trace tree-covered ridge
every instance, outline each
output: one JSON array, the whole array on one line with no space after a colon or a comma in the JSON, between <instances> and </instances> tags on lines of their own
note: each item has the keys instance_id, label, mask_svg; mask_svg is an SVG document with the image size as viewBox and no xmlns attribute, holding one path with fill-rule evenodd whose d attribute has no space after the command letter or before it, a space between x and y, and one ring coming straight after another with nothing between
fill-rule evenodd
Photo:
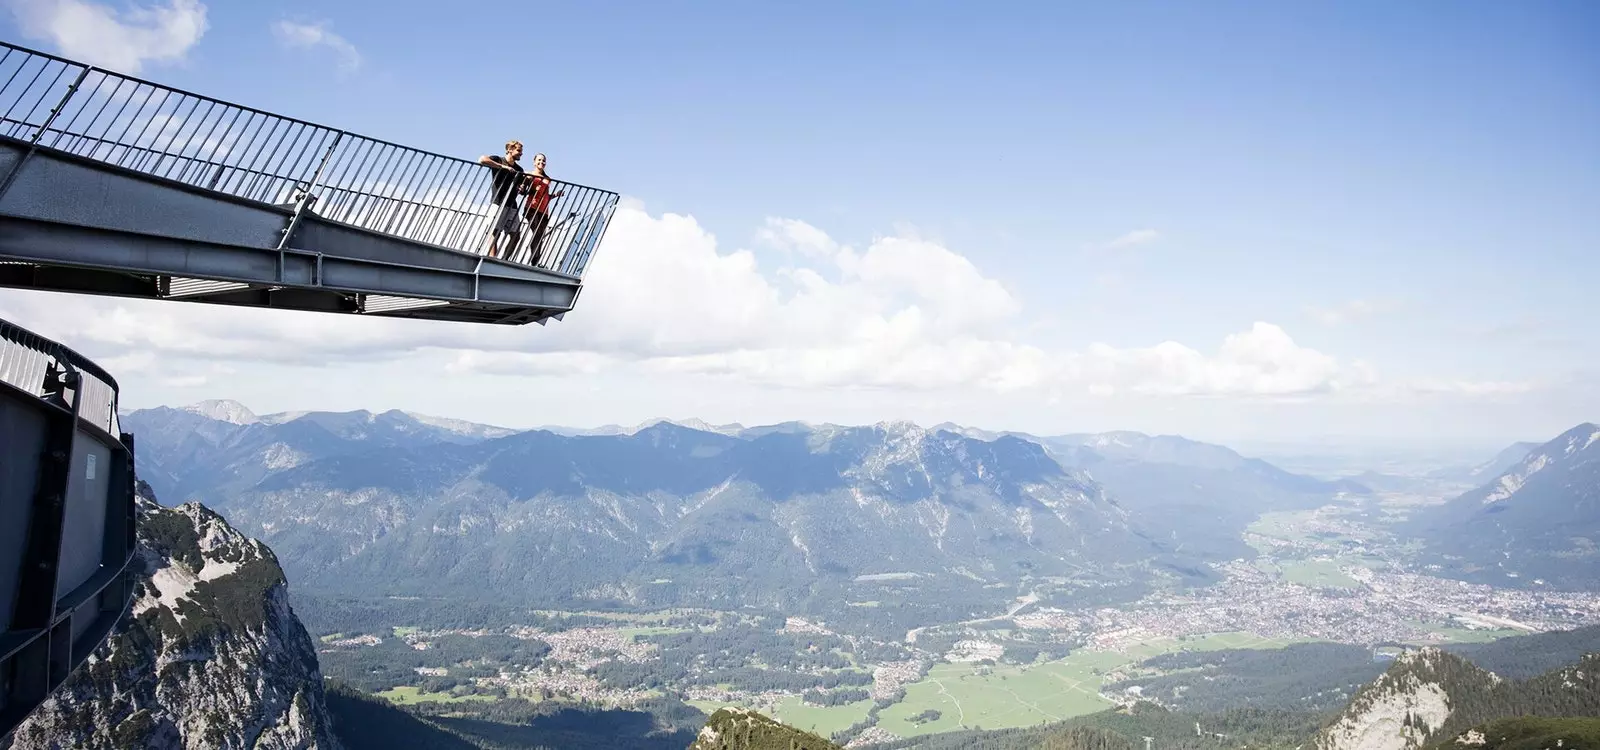
<instances>
[{"instance_id":1,"label":"tree-covered ridge","mask_svg":"<svg viewBox=\"0 0 1600 750\"><path fill-rule=\"evenodd\" d=\"M716 711L708 720L689 750L840 750L839 746L817 735L787 726L755 711L733 708L724 708Z\"/></svg>"},{"instance_id":2,"label":"tree-covered ridge","mask_svg":"<svg viewBox=\"0 0 1600 750\"><path fill-rule=\"evenodd\" d=\"M1472 728L1458 736L1429 746L1428 750L1546 750L1552 748L1567 750L1600 750L1600 718L1588 717L1553 718L1526 716L1499 720Z\"/></svg>"}]
</instances>

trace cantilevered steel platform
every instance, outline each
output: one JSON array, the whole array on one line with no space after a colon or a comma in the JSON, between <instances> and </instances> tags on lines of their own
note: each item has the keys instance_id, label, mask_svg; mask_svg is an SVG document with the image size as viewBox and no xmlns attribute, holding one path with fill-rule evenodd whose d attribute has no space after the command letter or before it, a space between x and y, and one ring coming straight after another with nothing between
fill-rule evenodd
<instances>
[{"instance_id":1,"label":"cantilevered steel platform","mask_svg":"<svg viewBox=\"0 0 1600 750\"><path fill-rule=\"evenodd\" d=\"M114 379L89 360L60 345L0 319L0 746L17 725L83 664L127 612L134 593L136 530L134 440L121 431L118 419L118 388Z\"/></svg>"},{"instance_id":2,"label":"cantilevered steel platform","mask_svg":"<svg viewBox=\"0 0 1600 750\"><path fill-rule=\"evenodd\" d=\"M357 314L506 324L543 323L574 309L584 275L618 202L617 193L553 180L547 218L536 236L519 204L517 242L502 238L501 259L487 256L499 207L492 205L489 167L217 100L0 42L0 286L132 297Z\"/></svg>"}]
</instances>

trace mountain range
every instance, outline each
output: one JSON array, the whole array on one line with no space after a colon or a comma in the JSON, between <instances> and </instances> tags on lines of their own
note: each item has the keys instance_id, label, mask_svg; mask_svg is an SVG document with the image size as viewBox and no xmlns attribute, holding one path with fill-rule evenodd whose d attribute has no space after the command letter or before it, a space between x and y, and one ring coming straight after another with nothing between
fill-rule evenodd
<instances>
[{"instance_id":1,"label":"mountain range","mask_svg":"<svg viewBox=\"0 0 1600 750\"><path fill-rule=\"evenodd\" d=\"M1444 575L1512 587L1538 586L1590 590L1600 585L1600 473L1600 426L1584 422L1550 441L1526 451L1518 461L1486 483L1446 503L1418 512L1403 528L1404 532L1424 540L1426 560Z\"/></svg>"},{"instance_id":2,"label":"mountain range","mask_svg":"<svg viewBox=\"0 0 1600 750\"><path fill-rule=\"evenodd\" d=\"M137 435L139 470L163 498L204 501L278 550L292 579L308 592L344 595L471 596L549 605L726 606L733 603L804 609L807 602L842 613L844 601L887 601L908 606L850 614L895 620L972 616L1050 581L1078 594L1165 577L1202 583L1210 573L1199 562L1249 555L1239 535L1262 511L1319 506L1342 494L1368 492L1358 484L1299 476L1221 447L1175 437L1120 433L1052 437L891 423L857 427L792 423L747 428L661 421L587 434L511 430L402 412L308 412L258 416L234 402L207 402L188 407L139 410L125 415L123 424Z\"/></svg>"}]
</instances>

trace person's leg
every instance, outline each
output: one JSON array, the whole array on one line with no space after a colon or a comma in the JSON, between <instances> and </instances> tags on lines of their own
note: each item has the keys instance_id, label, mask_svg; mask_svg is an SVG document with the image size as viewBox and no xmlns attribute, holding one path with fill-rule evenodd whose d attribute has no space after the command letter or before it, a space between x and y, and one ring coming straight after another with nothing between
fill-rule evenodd
<instances>
[{"instance_id":1,"label":"person's leg","mask_svg":"<svg viewBox=\"0 0 1600 750\"><path fill-rule=\"evenodd\" d=\"M509 256L516 248L518 239L520 239L520 228L515 205L508 205L501 208L493 229L493 240L491 244L489 256L497 259L503 256ZM501 252L501 237L506 238L505 253Z\"/></svg>"},{"instance_id":2,"label":"person's leg","mask_svg":"<svg viewBox=\"0 0 1600 750\"><path fill-rule=\"evenodd\" d=\"M530 247L531 253L529 265L540 266L544 258L544 254L542 245L549 220L549 214L544 212L536 212L530 221L529 229L531 237Z\"/></svg>"}]
</instances>

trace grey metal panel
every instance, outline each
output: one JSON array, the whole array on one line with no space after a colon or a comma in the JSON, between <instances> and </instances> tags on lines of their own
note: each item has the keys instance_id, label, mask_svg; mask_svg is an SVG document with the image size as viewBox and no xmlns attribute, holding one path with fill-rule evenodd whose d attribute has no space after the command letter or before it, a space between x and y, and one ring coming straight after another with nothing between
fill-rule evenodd
<instances>
[{"instance_id":1,"label":"grey metal panel","mask_svg":"<svg viewBox=\"0 0 1600 750\"><path fill-rule=\"evenodd\" d=\"M462 272L473 272L480 261L478 256L407 240L390 237L371 231L336 223L309 214L302 217L290 244L296 248L313 249L344 258L362 259L403 265L422 266Z\"/></svg>"},{"instance_id":2,"label":"grey metal panel","mask_svg":"<svg viewBox=\"0 0 1600 750\"><path fill-rule=\"evenodd\" d=\"M25 539L31 516L31 506L37 481L39 465L37 459L44 449L45 421L36 404L19 401L10 391L0 390L0 633L10 625L20 573L18 569L25 547Z\"/></svg>"},{"instance_id":3,"label":"grey metal panel","mask_svg":"<svg viewBox=\"0 0 1600 750\"><path fill-rule=\"evenodd\" d=\"M522 305L538 307L557 308L563 310L572 308L576 298L578 288L574 285L565 285L535 284L524 281L480 277L478 296L482 302Z\"/></svg>"},{"instance_id":4,"label":"grey metal panel","mask_svg":"<svg viewBox=\"0 0 1600 750\"><path fill-rule=\"evenodd\" d=\"M112 453L96 434L79 429L74 441L71 482L67 494L67 509L64 519L56 592L58 598L83 584L101 568Z\"/></svg>"},{"instance_id":5,"label":"grey metal panel","mask_svg":"<svg viewBox=\"0 0 1600 750\"><path fill-rule=\"evenodd\" d=\"M69 224L48 224L0 216L0 255L45 262L100 267L136 272L173 274L195 277L218 277L231 280L273 282L277 280L278 253L274 251L221 246L162 236L125 233ZM313 263L309 258L298 261L297 275L309 282Z\"/></svg>"},{"instance_id":6,"label":"grey metal panel","mask_svg":"<svg viewBox=\"0 0 1600 750\"><path fill-rule=\"evenodd\" d=\"M181 187L176 183L40 149L22 165L11 187L0 200L0 212L17 216L123 231L219 243L275 248L290 213L266 204L255 204L217 194ZM15 152L15 144L0 144L0 149Z\"/></svg>"},{"instance_id":7,"label":"grey metal panel","mask_svg":"<svg viewBox=\"0 0 1600 750\"><path fill-rule=\"evenodd\" d=\"M451 300L473 300L474 279L470 273L444 271L421 267L388 266L325 256L322 262L322 278L324 286L339 289L361 290L389 295L414 296Z\"/></svg>"}]
</instances>

